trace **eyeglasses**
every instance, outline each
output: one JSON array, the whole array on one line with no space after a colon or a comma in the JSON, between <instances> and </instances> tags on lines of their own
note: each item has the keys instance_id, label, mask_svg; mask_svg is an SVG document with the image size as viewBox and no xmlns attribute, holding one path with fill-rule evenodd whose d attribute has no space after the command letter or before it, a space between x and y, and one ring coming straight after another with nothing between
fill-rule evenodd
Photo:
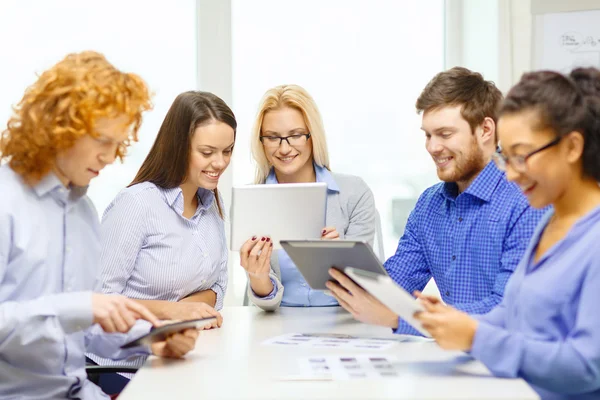
<instances>
[{"instance_id":1,"label":"eyeglasses","mask_svg":"<svg viewBox=\"0 0 600 400\"><path fill-rule=\"evenodd\" d=\"M527 160L532 156L540 152L558 144L563 137L557 137L549 143L525 155L506 156L501 153L501 148L500 146L493 155L493 159L498 169L505 172L509 164L516 172L523 173L527 172L528 169L527 164Z\"/></svg>"},{"instance_id":2,"label":"eyeglasses","mask_svg":"<svg viewBox=\"0 0 600 400\"><path fill-rule=\"evenodd\" d=\"M265 147L272 148L276 148L280 146L284 140L292 147L297 147L306 144L311 135L310 132L306 134L296 134L285 137L275 136L260 136L260 140Z\"/></svg>"}]
</instances>

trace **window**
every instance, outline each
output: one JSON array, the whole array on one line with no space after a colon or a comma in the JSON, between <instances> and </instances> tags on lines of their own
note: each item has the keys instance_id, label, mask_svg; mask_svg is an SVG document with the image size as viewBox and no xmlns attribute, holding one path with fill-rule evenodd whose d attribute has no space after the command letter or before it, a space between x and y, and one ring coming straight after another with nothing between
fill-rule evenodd
<instances>
[{"instance_id":1,"label":"window","mask_svg":"<svg viewBox=\"0 0 600 400\"><path fill-rule=\"evenodd\" d=\"M94 50L102 53L119 69L141 75L155 94L153 99L154 109L146 114L139 135L140 141L132 146L124 164L118 162L104 169L90 186L89 194L101 216L103 211L121 189L131 182L153 143L163 118L176 95L183 91L195 89L197 80L196 5L195 0L179 0L175 2L155 4L140 0L91 2L71 0L38 1L34 0L3 0L0 4L0 14L4 18L0 28L0 52L2 59L0 66L0 119L4 128L11 111L11 107L20 100L26 87L35 81L36 73L40 73L60 60L68 53L86 50Z\"/></svg>"},{"instance_id":2,"label":"window","mask_svg":"<svg viewBox=\"0 0 600 400\"><path fill-rule=\"evenodd\" d=\"M324 120L333 171L361 176L373 190L383 229L383 243L386 256L390 256L395 250L407 216L419 194L427 187L436 182L435 167L424 147L425 141L414 106L416 99L428 81L444 67L444 0L415 1L377 0L367 2L359 0L334 0L324 1L232 0L233 105L239 124L233 167L233 185L252 183L254 170L249 148L249 134L260 98L266 90L276 85L293 83L301 85L315 98ZM242 294L246 279L238 263L233 263L234 289Z\"/></svg>"}]
</instances>

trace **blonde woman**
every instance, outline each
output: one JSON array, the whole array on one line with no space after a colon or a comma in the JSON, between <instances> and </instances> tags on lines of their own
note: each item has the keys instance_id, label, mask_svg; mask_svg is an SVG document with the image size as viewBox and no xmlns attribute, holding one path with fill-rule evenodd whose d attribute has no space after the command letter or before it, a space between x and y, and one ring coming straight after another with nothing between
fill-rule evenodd
<instances>
[{"instance_id":1,"label":"blonde woman","mask_svg":"<svg viewBox=\"0 0 600 400\"><path fill-rule=\"evenodd\" d=\"M252 153L257 164L256 184L265 184L323 182L327 184L326 225L322 232L322 239L351 239L365 241L372 245L374 240L376 213L372 192L363 180L359 177L331 172L325 134L321 116L313 99L302 87L295 85L281 85L268 90L263 97L252 132ZM252 237L242 247L240 253L242 266L246 271L249 279L248 297L254 304L267 311L272 311L281 306L303 307L312 306L338 306L337 301L332 297L310 288L284 250L273 252L269 237Z\"/></svg>"}]
</instances>

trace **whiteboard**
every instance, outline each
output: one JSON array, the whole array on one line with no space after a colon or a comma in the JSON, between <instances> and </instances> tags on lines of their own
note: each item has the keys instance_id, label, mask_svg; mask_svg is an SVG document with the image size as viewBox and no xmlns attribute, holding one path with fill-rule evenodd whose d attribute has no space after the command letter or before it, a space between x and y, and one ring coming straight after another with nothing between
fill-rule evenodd
<instances>
[{"instance_id":1,"label":"whiteboard","mask_svg":"<svg viewBox=\"0 0 600 400\"><path fill-rule=\"evenodd\" d=\"M533 64L534 69L547 69L559 71L565 73L576 67L584 67L591 66L600 68L600 10L582 11L544 14L535 16L534 29L534 47Z\"/></svg>"}]
</instances>

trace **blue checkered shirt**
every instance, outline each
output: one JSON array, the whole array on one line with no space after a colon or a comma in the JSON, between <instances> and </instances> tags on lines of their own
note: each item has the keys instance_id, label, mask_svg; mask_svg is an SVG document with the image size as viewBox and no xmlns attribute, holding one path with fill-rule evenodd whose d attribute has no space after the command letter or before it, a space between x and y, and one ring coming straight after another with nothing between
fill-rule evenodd
<instances>
[{"instance_id":1,"label":"blue checkered shirt","mask_svg":"<svg viewBox=\"0 0 600 400\"><path fill-rule=\"evenodd\" d=\"M505 175L490 162L463 193L459 193L456 183L440 183L429 188L421 195L407 222L404 235L400 239L396 254L386 261L385 266L388 273L398 284L411 293L417 290L423 290L430 278L434 278L444 302L460 310L473 314L484 314L501 302L506 283L521 259L537 224L546 210L537 210L529 206L526 199L517 186L506 180ZM417 331L400 318L396 333L420 335Z\"/></svg>"}]
</instances>

